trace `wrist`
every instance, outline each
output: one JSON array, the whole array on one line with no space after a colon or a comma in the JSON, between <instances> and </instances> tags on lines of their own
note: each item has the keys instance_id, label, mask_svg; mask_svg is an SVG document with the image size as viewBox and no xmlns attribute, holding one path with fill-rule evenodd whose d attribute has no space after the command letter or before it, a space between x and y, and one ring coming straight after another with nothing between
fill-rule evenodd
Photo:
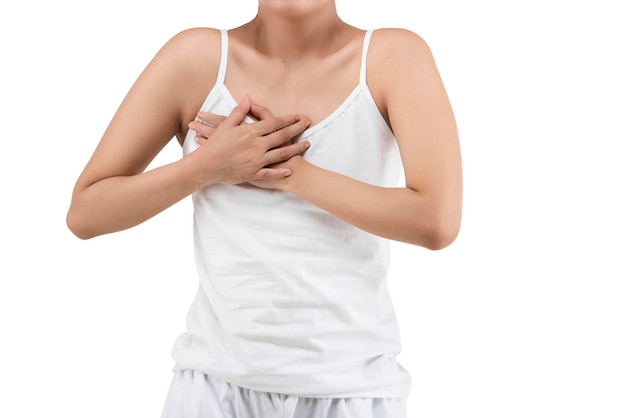
<instances>
[{"instance_id":1,"label":"wrist","mask_svg":"<svg viewBox=\"0 0 626 418\"><path fill-rule=\"evenodd\" d=\"M301 155L290 158L289 164L292 174L286 178L283 186L283 190L296 195L299 195L305 183L307 178L310 178L310 172L314 167L312 164L305 160Z\"/></svg>"},{"instance_id":2,"label":"wrist","mask_svg":"<svg viewBox=\"0 0 626 418\"><path fill-rule=\"evenodd\" d=\"M218 183L217 174L207 169L207 165L206 160L199 155L198 150L196 150L184 156L180 162L183 164L187 179L194 191L196 191L205 187Z\"/></svg>"}]
</instances>

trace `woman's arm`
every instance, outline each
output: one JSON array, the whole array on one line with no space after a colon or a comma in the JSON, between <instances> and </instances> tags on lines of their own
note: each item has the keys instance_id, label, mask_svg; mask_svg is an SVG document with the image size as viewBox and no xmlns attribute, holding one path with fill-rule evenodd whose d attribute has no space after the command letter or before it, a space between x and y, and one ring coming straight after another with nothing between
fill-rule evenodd
<instances>
[{"instance_id":1,"label":"woman's arm","mask_svg":"<svg viewBox=\"0 0 626 418\"><path fill-rule=\"evenodd\" d=\"M455 240L460 228L462 199L462 174L460 149L454 116L445 90L429 48L421 38L409 31L389 29L375 32L368 58L368 83L382 113L387 119L397 139L405 172L406 186L402 188L386 188L369 185L313 165L298 156L278 166L289 167L294 175L284 179L254 183L262 187L276 187L293 193L344 220L368 232L391 239L421 246L434 250L446 247Z\"/></svg>"},{"instance_id":2,"label":"woman's arm","mask_svg":"<svg viewBox=\"0 0 626 418\"><path fill-rule=\"evenodd\" d=\"M307 123L296 115L268 118L254 124L241 124L247 113L254 110L249 99L245 99L217 129L206 144L178 161L144 172L149 163L175 135L184 136L188 125L210 90L219 65L219 31L201 29L185 31L172 38L158 53L138 78L111 121L94 153L76 183L67 217L67 225L76 236L84 239L129 228L147 220L200 188L216 183L242 182L256 178L271 178L289 175L290 171L283 169L263 169L266 165L282 161L305 150L306 144L294 144L278 151L272 150L303 131Z\"/></svg>"}]
</instances>

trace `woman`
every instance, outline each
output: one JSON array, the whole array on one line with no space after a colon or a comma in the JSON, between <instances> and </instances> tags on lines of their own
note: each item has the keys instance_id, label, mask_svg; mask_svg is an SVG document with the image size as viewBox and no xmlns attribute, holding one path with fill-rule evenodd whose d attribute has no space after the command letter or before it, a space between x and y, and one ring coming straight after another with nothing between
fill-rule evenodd
<instances>
[{"instance_id":1,"label":"woman","mask_svg":"<svg viewBox=\"0 0 626 418\"><path fill-rule=\"evenodd\" d=\"M129 91L76 184L66 223L82 239L134 227L189 195L193 195L195 248L200 285L188 315L188 329L174 344L175 373L162 417L405 417L404 401L410 388L410 376L394 359L400 348L397 325L385 282L388 265L388 240L396 240L435 250L452 244L460 228L462 183L460 151L453 113L428 45L417 35L404 29L360 30L341 21L332 0L259 0L257 16L248 23L228 31L196 27L175 35L156 55ZM149 163L174 135L184 148L182 160L144 172ZM396 187L402 166L407 185Z\"/></svg>"}]
</instances>

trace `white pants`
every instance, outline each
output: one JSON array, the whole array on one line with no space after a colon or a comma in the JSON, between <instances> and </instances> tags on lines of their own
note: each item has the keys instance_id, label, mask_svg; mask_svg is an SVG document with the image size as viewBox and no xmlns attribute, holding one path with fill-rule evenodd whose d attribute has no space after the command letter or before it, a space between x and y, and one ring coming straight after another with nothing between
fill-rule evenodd
<instances>
[{"instance_id":1,"label":"white pants","mask_svg":"<svg viewBox=\"0 0 626 418\"><path fill-rule=\"evenodd\" d=\"M175 371L167 397L161 418L406 418L405 399L353 398L308 398L254 391L223 382L201 373L190 370Z\"/></svg>"}]
</instances>

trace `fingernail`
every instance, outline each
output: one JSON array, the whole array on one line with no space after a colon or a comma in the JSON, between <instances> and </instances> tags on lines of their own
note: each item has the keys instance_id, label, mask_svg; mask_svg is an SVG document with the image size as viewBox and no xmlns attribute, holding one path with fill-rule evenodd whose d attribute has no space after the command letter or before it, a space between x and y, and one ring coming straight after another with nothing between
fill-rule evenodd
<instances>
[{"instance_id":1,"label":"fingernail","mask_svg":"<svg viewBox=\"0 0 626 418\"><path fill-rule=\"evenodd\" d=\"M308 149L311 145L312 144L308 141L305 141L305 145L304 143L305 149Z\"/></svg>"},{"instance_id":2,"label":"fingernail","mask_svg":"<svg viewBox=\"0 0 626 418\"><path fill-rule=\"evenodd\" d=\"M188 128L193 129L191 130L195 129L195 124L194 122L190 122L188 125Z\"/></svg>"}]
</instances>

